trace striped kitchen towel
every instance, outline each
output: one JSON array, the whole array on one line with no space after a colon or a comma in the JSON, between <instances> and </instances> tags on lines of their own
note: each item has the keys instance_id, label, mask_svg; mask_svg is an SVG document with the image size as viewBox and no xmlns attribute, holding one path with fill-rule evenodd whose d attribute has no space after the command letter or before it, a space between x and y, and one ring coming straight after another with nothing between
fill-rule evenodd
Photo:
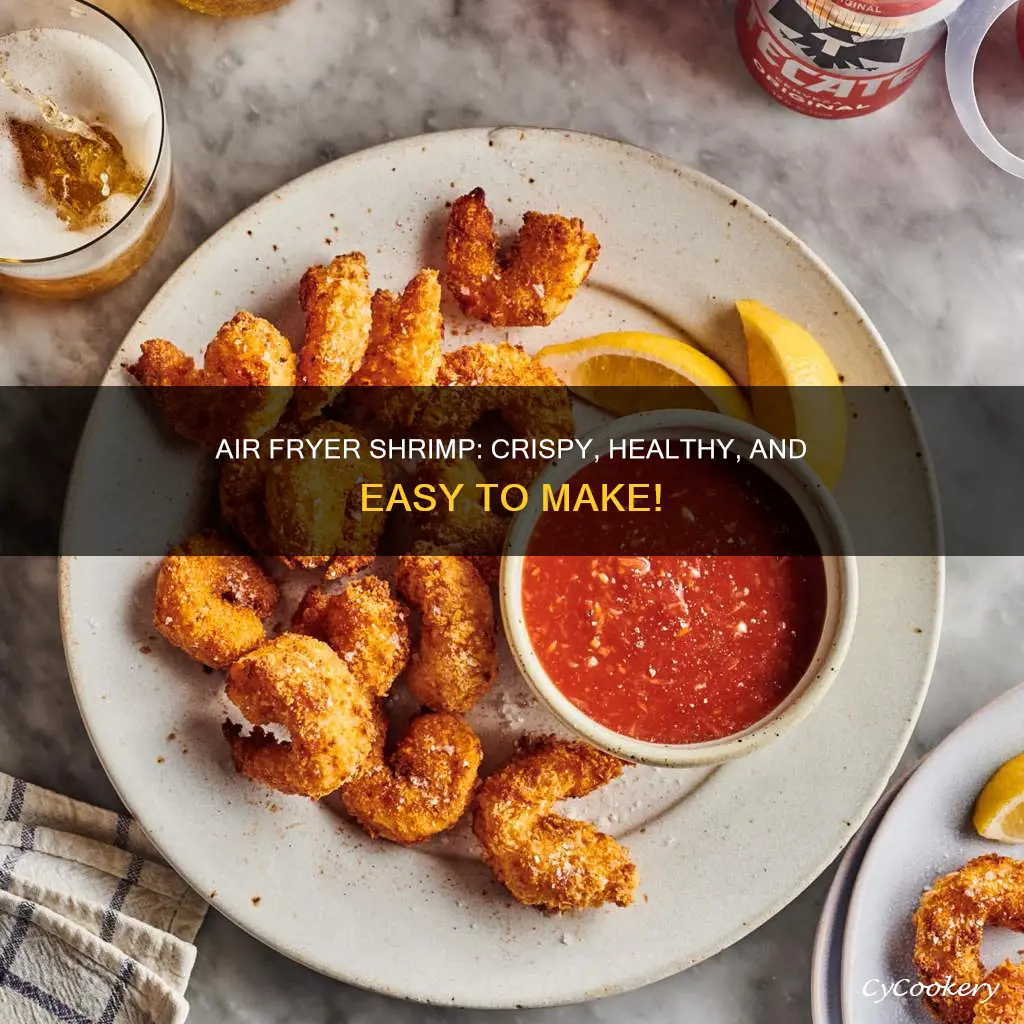
<instances>
[{"instance_id":1,"label":"striped kitchen towel","mask_svg":"<svg viewBox=\"0 0 1024 1024\"><path fill-rule=\"evenodd\" d=\"M162 860L133 819L84 804L0 773L0 1023L18 1024L182 1024L189 1010L184 995L197 953L193 942L208 907Z\"/></svg>"}]
</instances>

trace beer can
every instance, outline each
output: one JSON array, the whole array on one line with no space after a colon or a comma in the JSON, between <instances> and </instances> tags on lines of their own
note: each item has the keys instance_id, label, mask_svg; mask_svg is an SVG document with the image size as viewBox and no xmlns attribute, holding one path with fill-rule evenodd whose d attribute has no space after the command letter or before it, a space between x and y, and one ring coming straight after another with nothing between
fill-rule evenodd
<instances>
[{"instance_id":1,"label":"beer can","mask_svg":"<svg viewBox=\"0 0 1024 1024\"><path fill-rule=\"evenodd\" d=\"M958 8L965 0L806 0L809 9L837 24L865 34L882 34L895 35L918 31L931 27L944 20Z\"/></svg>"},{"instance_id":2,"label":"beer can","mask_svg":"<svg viewBox=\"0 0 1024 1024\"><path fill-rule=\"evenodd\" d=\"M826 119L841 119L866 115L886 106L907 91L944 37L945 24L942 20L914 31L895 32L893 18L881 26L869 24L861 14L851 28L851 12L836 10L835 0L742 0L737 5L737 29L740 51L755 80L781 104L808 115ZM919 0L897 0L908 4ZM844 0L851 5L860 0Z\"/></svg>"}]
</instances>

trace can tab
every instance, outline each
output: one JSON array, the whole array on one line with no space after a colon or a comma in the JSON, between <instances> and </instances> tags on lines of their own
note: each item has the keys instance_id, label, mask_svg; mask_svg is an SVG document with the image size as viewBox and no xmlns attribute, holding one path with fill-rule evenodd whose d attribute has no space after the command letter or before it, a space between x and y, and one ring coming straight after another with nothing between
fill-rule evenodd
<instances>
[{"instance_id":1,"label":"can tab","mask_svg":"<svg viewBox=\"0 0 1024 1024\"><path fill-rule=\"evenodd\" d=\"M1004 170L1020 178L1024 178L1024 159L1010 152L992 133L981 114L976 92L975 79L976 66L982 44L998 18L1018 0L967 0L947 19L946 72L948 89L954 109L966 133L979 150L991 161Z\"/></svg>"}]
</instances>

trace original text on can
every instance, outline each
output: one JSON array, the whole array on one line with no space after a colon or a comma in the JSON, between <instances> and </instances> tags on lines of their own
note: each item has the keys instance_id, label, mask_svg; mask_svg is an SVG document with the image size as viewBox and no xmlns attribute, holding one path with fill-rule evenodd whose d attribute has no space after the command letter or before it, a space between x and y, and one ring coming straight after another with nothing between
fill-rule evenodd
<instances>
[{"instance_id":1,"label":"original text on can","mask_svg":"<svg viewBox=\"0 0 1024 1024\"><path fill-rule=\"evenodd\" d=\"M875 37L858 34L814 15L800 0L741 0L737 7L737 30L741 53L755 79L777 100L788 107L818 118L837 119L866 115L887 105L903 94L923 68L946 31L943 24L901 37Z\"/></svg>"}]
</instances>

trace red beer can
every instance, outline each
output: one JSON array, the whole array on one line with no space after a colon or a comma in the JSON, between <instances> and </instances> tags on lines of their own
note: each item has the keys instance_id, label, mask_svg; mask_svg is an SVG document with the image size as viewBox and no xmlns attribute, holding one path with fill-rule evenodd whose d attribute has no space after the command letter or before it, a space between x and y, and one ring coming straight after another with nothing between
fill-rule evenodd
<instances>
[{"instance_id":1,"label":"red beer can","mask_svg":"<svg viewBox=\"0 0 1024 1024\"><path fill-rule=\"evenodd\" d=\"M737 29L740 51L754 78L781 104L808 115L826 119L840 119L867 115L893 102L909 88L943 38L946 26L941 19L915 31L901 31L904 19L878 19L835 10L835 0L740 0L737 9ZM939 0L943 9L950 7L950 0ZM919 6L921 0L902 0ZM861 0L845 0L852 5ZM954 8L961 0L951 0Z\"/></svg>"},{"instance_id":2,"label":"red beer can","mask_svg":"<svg viewBox=\"0 0 1024 1024\"><path fill-rule=\"evenodd\" d=\"M925 27L925 23L932 24L947 17L963 0L823 0L823 2L812 2L812 6L828 6L860 15L881 19L906 19L908 29Z\"/></svg>"}]
</instances>

